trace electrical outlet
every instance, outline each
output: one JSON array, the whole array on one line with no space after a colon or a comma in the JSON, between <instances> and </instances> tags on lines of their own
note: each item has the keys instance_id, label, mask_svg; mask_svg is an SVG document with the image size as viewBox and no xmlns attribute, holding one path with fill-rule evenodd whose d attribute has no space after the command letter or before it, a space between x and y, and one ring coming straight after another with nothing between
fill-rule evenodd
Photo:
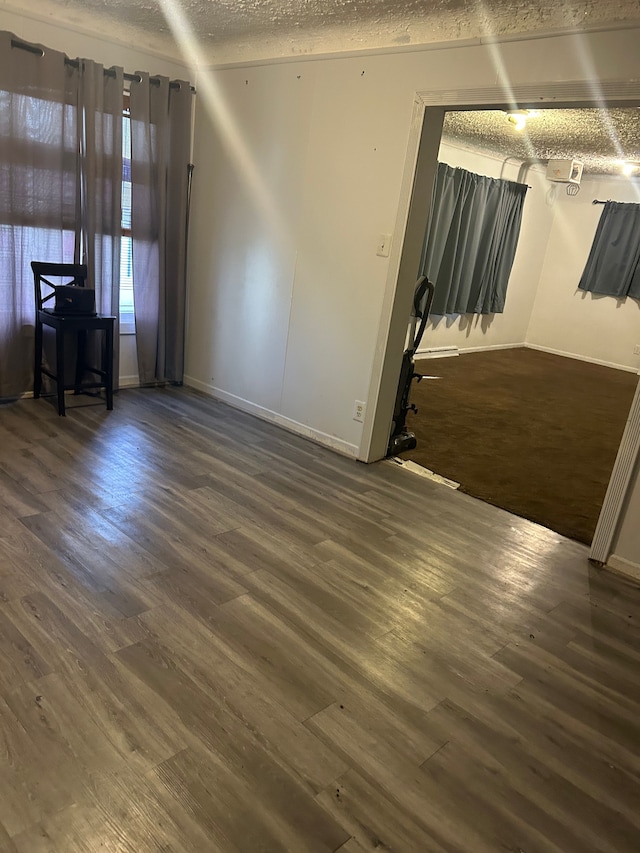
<instances>
[{"instance_id":1,"label":"electrical outlet","mask_svg":"<svg viewBox=\"0 0 640 853\"><path fill-rule=\"evenodd\" d=\"M366 406L365 402L356 400L354 404L353 420L363 423L365 412Z\"/></svg>"},{"instance_id":2,"label":"electrical outlet","mask_svg":"<svg viewBox=\"0 0 640 853\"><path fill-rule=\"evenodd\" d=\"M638 344L634 346L634 355L640 355L640 344Z\"/></svg>"}]
</instances>

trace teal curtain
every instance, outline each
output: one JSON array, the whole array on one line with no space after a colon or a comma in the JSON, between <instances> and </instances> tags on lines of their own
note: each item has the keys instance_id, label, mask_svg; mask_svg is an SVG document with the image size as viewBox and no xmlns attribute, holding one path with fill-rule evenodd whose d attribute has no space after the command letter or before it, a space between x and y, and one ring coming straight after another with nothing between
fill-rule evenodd
<instances>
[{"instance_id":1,"label":"teal curtain","mask_svg":"<svg viewBox=\"0 0 640 853\"><path fill-rule=\"evenodd\" d=\"M620 299L629 296L640 301L640 205L636 204L608 201L604 206L585 268L578 286L582 290L597 294L613 296Z\"/></svg>"},{"instance_id":2,"label":"teal curtain","mask_svg":"<svg viewBox=\"0 0 640 853\"><path fill-rule=\"evenodd\" d=\"M421 271L436 285L431 314L437 316L448 315L501 313L504 309L508 283L518 241L527 186L509 181L486 177L439 162L431 204L430 224L425 238Z\"/></svg>"}]
</instances>

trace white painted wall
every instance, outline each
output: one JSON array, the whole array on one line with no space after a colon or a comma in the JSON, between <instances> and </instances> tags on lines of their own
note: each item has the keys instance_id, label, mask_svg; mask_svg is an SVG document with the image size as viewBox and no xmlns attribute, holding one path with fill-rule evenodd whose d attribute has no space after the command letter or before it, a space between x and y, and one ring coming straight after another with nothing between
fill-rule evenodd
<instances>
[{"instance_id":1,"label":"white painted wall","mask_svg":"<svg viewBox=\"0 0 640 853\"><path fill-rule=\"evenodd\" d=\"M377 328L386 324L382 298L396 287L393 266L399 260L392 250L391 260L375 257L378 235L402 230L403 222L396 222L415 92L446 89L454 92L494 85L501 75L513 85L582 80L599 75L604 81L640 78L640 55L636 49L638 30L613 32L505 43L496 47L481 45L362 57L324 59L216 71L215 80L224 93L227 111L241 129L243 142L287 224L291 240L283 244L273 240L269 224L247 188L243 168L223 140L225 122L207 115L205 100L199 96L196 135L197 176L194 191L190 270L190 307L186 370L191 384L339 446L347 452L357 453L363 428L352 419L354 399L365 400L379 340Z\"/></svg>"},{"instance_id":2,"label":"white painted wall","mask_svg":"<svg viewBox=\"0 0 640 853\"><path fill-rule=\"evenodd\" d=\"M63 52L72 58L79 56L94 59L107 67L120 64L127 72L133 73L138 70L148 71L153 74L163 74L173 78L189 79L189 72L186 67L174 61L169 61L157 55L141 51L133 47L128 47L94 35L89 35L86 29L73 30L59 25L50 20L42 20L27 13L21 14L0 8L0 29L10 31L17 37L26 41L38 43ZM121 335L120 340L120 380L123 385L132 385L138 382L137 358L134 335Z\"/></svg>"},{"instance_id":3,"label":"white painted wall","mask_svg":"<svg viewBox=\"0 0 640 853\"><path fill-rule=\"evenodd\" d=\"M553 210L547 202L548 184L541 169L537 167L528 172L526 180L530 187L525 200L520 236L508 287L504 313L482 316L467 315L455 318L441 317L432 319L427 326L421 345L421 349L455 346L462 350L524 343L535 298L553 218ZM508 162L503 170L503 159L455 145L442 143L438 159L452 166L490 177L516 180L520 163Z\"/></svg>"},{"instance_id":4,"label":"white painted wall","mask_svg":"<svg viewBox=\"0 0 640 853\"><path fill-rule=\"evenodd\" d=\"M591 204L594 199L640 203L640 181L623 178L586 176L583 180L579 195L572 197L567 196L562 185L558 187L553 222L526 340L529 344L603 363L635 370L640 369L640 356L633 353L634 346L640 343L640 302L630 298L620 301L610 297L597 296L579 291L577 287L586 262L603 207Z\"/></svg>"},{"instance_id":5,"label":"white painted wall","mask_svg":"<svg viewBox=\"0 0 640 853\"><path fill-rule=\"evenodd\" d=\"M385 57L371 57L355 64L350 60L275 65L218 72L215 76L273 209L266 214L247 166L235 146L228 146L219 121L209 115L204 99L198 99L195 158L198 176L193 195L190 267L189 324L185 381L245 408L312 434L348 453L356 454L362 427L352 419L354 399L365 400L389 260L375 256L379 233L392 233L414 91L407 85L401 95L387 72ZM275 224L280 219L285 236L281 239ZM387 108L378 109L381 97Z\"/></svg>"},{"instance_id":6,"label":"white painted wall","mask_svg":"<svg viewBox=\"0 0 640 853\"><path fill-rule=\"evenodd\" d=\"M309 93L314 80L311 67L300 80L287 66L272 66L259 75L245 70L219 76L223 100L235 104L229 139L216 130L215 120L199 101L194 158L196 165L191 215L189 316L186 372L192 383L227 392L268 410L280 411L296 259L302 198L300 191L305 173L305 143L311 110ZM246 152L233 138L234 128L252 148Z\"/></svg>"},{"instance_id":7,"label":"white painted wall","mask_svg":"<svg viewBox=\"0 0 640 853\"><path fill-rule=\"evenodd\" d=\"M133 334L120 334L120 341L119 383L121 387L134 387L139 385L138 362L136 344L136 336Z\"/></svg>"}]
</instances>

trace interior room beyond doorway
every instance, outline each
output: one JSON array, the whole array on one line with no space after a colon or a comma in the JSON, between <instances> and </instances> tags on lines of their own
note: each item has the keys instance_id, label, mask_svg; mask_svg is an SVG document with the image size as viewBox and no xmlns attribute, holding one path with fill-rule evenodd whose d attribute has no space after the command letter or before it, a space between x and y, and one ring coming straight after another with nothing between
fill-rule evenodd
<instances>
[{"instance_id":1,"label":"interior room beyond doorway","mask_svg":"<svg viewBox=\"0 0 640 853\"><path fill-rule=\"evenodd\" d=\"M441 381L417 384L413 397L420 414L410 422L418 440L417 448L402 456L459 483L461 490L586 544L591 542L637 381L634 374L530 349L514 348L418 362L418 372L439 374Z\"/></svg>"},{"instance_id":2,"label":"interior room beyond doorway","mask_svg":"<svg viewBox=\"0 0 640 853\"><path fill-rule=\"evenodd\" d=\"M526 183L529 187L524 205L521 228L503 313L432 316L416 356L437 360L418 362L418 372L443 376L441 381L417 385L412 396L420 411L408 424L418 437L418 448L405 456L442 475L461 483L462 490L586 543L591 540L637 382L640 365L640 303L634 298L617 299L577 289L603 209L596 201L611 200L634 204L640 203L640 154L638 147L640 112L636 109L611 110L545 110L519 131L504 110L447 112L438 159L443 163L486 177ZM578 182L549 180L548 160L579 163L585 169Z\"/></svg>"}]
</instances>

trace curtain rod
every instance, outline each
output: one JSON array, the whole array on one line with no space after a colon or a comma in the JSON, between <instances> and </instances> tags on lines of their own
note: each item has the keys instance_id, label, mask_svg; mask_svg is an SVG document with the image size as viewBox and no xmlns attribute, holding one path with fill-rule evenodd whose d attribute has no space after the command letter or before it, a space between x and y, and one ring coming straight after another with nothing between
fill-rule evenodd
<instances>
[{"instance_id":1,"label":"curtain rod","mask_svg":"<svg viewBox=\"0 0 640 853\"><path fill-rule=\"evenodd\" d=\"M45 56L45 51L39 46L11 39L11 48L18 48L34 54L40 57ZM138 75L124 72L122 77L126 80L132 82L141 82L142 78ZM65 64L75 68L79 68L79 60L74 60L65 56ZM110 69L103 69L103 73L108 76L115 76L115 72ZM159 78L150 77L150 83L155 86L160 84ZM179 83L171 81L170 88L179 88ZM196 88L190 85L191 93L196 93Z\"/></svg>"},{"instance_id":2,"label":"curtain rod","mask_svg":"<svg viewBox=\"0 0 640 853\"><path fill-rule=\"evenodd\" d=\"M592 203L592 205L604 205L608 203L607 201L597 200L593 200Z\"/></svg>"}]
</instances>

